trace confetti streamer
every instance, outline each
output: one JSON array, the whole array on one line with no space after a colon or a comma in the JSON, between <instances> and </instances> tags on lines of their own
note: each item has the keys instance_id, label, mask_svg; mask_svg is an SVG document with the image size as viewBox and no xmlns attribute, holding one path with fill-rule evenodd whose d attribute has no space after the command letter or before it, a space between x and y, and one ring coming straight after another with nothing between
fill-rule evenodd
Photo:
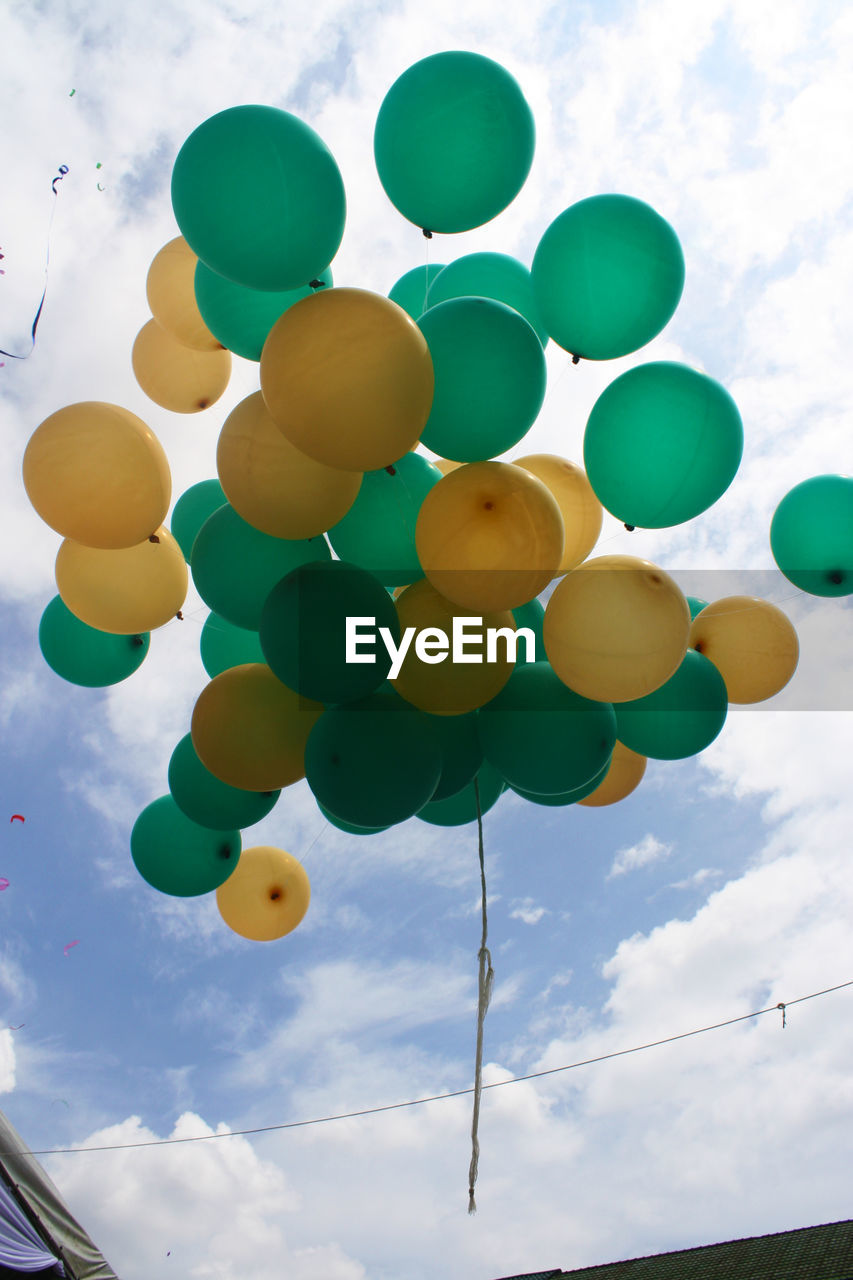
<instances>
[{"instance_id":1,"label":"confetti streamer","mask_svg":"<svg viewBox=\"0 0 853 1280\"><path fill-rule=\"evenodd\" d=\"M63 950L63 954L67 957L71 949L79 944L79 940L74 940L64 946Z\"/></svg>"},{"instance_id":2,"label":"confetti streamer","mask_svg":"<svg viewBox=\"0 0 853 1280\"><path fill-rule=\"evenodd\" d=\"M25 822L25 818L22 814L14 813L10 818L10 823L17 820L23 823Z\"/></svg>"},{"instance_id":3,"label":"confetti streamer","mask_svg":"<svg viewBox=\"0 0 853 1280\"><path fill-rule=\"evenodd\" d=\"M6 890L10 885L10 881L4 877L0 877L0 891Z\"/></svg>"},{"instance_id":4,"label":"confetti streamer","mask_svg":"<svg viewBox=\"0 0 853 1280\"><path fill-rule=\"evenodd\" d=\"M30 350L22 355L0 349L0 355L4 355L12 359L21 360L26 359L31 355L35 345L36 333L46 296L50 245L50 236L55 208L54 203L51 213L48 231L45 265L45 282L43 291L31 329L31 341ZM52 180L51 187L54 196L58 196L57 183L61 181L69 171L69 166L61 164L56 175Z\"/></svg>"}]
</instances>

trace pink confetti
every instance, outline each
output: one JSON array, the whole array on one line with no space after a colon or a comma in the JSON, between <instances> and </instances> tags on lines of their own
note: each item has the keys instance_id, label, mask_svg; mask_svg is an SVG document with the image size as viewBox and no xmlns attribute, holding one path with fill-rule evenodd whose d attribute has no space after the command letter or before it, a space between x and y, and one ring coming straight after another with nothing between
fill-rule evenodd
<instances>
[{"instance_id":1,"label":"pink confetti","mask_svg":"<svg viewBox=\"0 0 853 1280\"><path fill-rule=\"evenodd\" d=\"M5 890L10 886L10 881L4 877L0 877L0 891Z\"/></svg>"},{"instance_id":2,"label":"pink confetti","mask_svg":"<svg viewBox=\"0 0 853 1280\"><path fill-rule=\"evenodd\" d=\"M71 948L79 945L79 940L74 940L64 946L63 951L64 955L67 956Z\"/></svg>"}]
</instances>

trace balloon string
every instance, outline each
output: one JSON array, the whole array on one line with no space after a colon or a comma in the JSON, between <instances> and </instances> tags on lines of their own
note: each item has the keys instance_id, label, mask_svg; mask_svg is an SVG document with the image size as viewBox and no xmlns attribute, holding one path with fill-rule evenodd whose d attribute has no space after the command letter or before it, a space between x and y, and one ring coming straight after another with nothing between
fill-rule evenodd
<instances>
[{"instance_id":1,"label":"balloon string","mask_svg":"<svg viewBox=\"0 0 853 1280\"><path fill-rule=\"evenodd\" d=\"M48 227L44 275L45 279L44 288L31 329L31 349L22 355L0 349L0 354L13 359L22 360L26 359L31 355L35 345L36 335L46 296L48 274L51 231L57 202L53 202ZM58 197L57 183L61 181L69 171L68 165L62 164L52 181L51 188L54 197Z\"/></svg>"},{"instance_id":2,"label":"balloon string","mask_svg":"<svg viewBox=\"0 0 853 1280\"><path fill-rule=\"evenodd\" d=\"M479 953L478 1004L474 1096L471 1134L472 1142L472 1152L469 1170L469 1193L468 1214L476 1213L475 1188L478 1174L479 1152L478 1126L482 1085L482 1059L484 1022L491 998L494 975L490 953L487 947L487 904L484 855L482 813L478 781L475 776L474 784L479 840L479 858L481 885L482 934Z\"/></svg>"}]
</instances>

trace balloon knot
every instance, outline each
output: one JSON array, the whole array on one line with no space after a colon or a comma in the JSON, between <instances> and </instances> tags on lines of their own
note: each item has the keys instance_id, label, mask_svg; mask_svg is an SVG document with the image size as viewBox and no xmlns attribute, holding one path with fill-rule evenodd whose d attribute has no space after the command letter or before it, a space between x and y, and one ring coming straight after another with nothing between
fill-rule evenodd
<instances>
[{"instance_id":1,"label":"balloon knot","mask_svg":"<svg viewBox=\"0 0 853 1280\"><path fill-rule=\"evenodd\" d=\"M394 476L397 474L396 469L392 466L387 466L385 469L389 475Z\"/></svg>"},{"instance_id":2,"label":"balloon knot","mask_svg":"<svg viewBox=\"0 0 853 1280\"><path fill-rule=\"evenodd\" d=\"M432 239L433 235L432 231L424 228L422 231L424 237L428 239Z\"/></svg>"},{"instance_id":3,"label":"balloon knot","mask_svg":"<svg viewBox=\"0 0 853 1280\"><path fill-rule=\"evenodd\" d=\"M181 610L177 610L176 615L177 620L182 621L184 620L183 614L182 614Z\"/></svg>"},{"instance_id":4,"label":"balloon knot","mask_svg":"<svg viewBox=\"0 0 853 1280\"><path fill-rule=\"evenodd\" d=\"M626 531L631 532L635 531L636 526L625 523L624 527Z\"/></svg>"},{"instance_id":5,"label":"balloon knot","mask_svg":"<svg viewBox=\"0 0 853 1280\"><path fill-rule=\"evenodd\" d=\"M153 534L149 536L148 541L155 544L159 544L160 538L156 534L152 533Z\"/></svg>"},{"instance_id":6,"label":"balloon knot","mask_svg":"<svg viewBox=\"0 0 853 1280\"><path fill-rule=\"evenodd\" d=\"M316 289L325 287L325 282L319 279L314 279L309 281L309 288Z\"/></svg>"},{"instance_id":7,"label":"balloon knot","mask_svg":"<svg viewBox=\"0 0 853 1280\"><path fill-rule=\"evenodd\" d=\"M581 357L576 354L572 354L572 364L575 365L579 364Z\"/></svg>"},{"instance_id":8,"label":"balloon knot","mask_svg":"<svg viewBox=\"0 0 853 1280\"><path fill-rule=\"evenodd\" d=\"M828 572L829 581L835 585L840 585L843 581L843 573L840 569L835 569Z\"/></svg>"},{"instance_id":9,"label":"balloon knot","mask_svg":"<svg viewBox=\"0 0 853 1280\"><path fill-rule=\"evenodd\" d=\"M144 641L141 635L136 634L131 638L131 642L133 646L140 647L144 645Z\"/></svg>"}]
</instances>

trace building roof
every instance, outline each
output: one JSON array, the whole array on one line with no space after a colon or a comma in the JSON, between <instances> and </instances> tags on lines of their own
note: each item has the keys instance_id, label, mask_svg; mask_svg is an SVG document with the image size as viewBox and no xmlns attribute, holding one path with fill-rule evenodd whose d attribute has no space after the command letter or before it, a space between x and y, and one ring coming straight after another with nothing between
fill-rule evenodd
<instances>
[{"instance_id":1,"label":"building roof","mask_svg":"<svg viewBox=\"0 0 853 1280\"><path fill-rule=\"evenodd\" d=\"M853 1280L853 1221L846 1220L767 1235L741 1239L567 1271L556 1269L503 1278L507 1280L559 1280L564 1277L574 1280Z\"/></svg>"}]
</instances>

